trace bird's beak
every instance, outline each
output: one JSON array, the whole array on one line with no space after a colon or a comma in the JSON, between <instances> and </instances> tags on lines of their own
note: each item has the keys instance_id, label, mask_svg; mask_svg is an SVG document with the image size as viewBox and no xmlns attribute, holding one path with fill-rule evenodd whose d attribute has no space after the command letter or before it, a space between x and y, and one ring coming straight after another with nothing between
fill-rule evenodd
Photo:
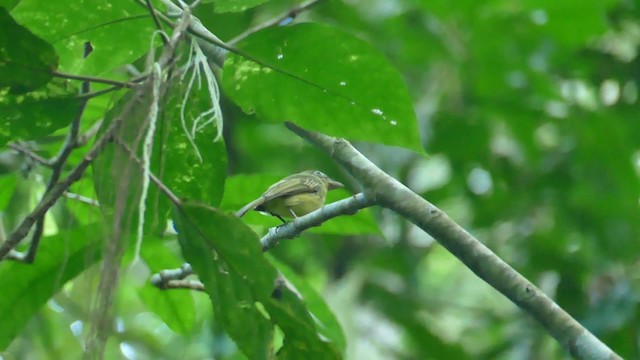
<instances>
[{"instance_id":1,"label":"bird's beak","mask_svg":"<svg viewBox=\"0 0 640 360\"><path fill-rule=\"evenodd\" d=\"M341 188L345 186L341 183L337 181L330 179L328 181L328 190L332 190L337 188Z\"/></svg>"}]
</instances>

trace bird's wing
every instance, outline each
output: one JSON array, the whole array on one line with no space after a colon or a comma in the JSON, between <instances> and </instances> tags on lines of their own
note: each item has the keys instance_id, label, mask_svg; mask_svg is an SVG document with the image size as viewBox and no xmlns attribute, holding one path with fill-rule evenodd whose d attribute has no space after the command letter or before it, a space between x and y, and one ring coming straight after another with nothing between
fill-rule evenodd
<instances>
[{"instance_id":1,"label":"bird's wing","mask_svg":"<svg viewBox=\"0 0 640 360\"><path fill-rule=\"evenodd\" d=\"M276 198L290 196L305 193L312 193L321 191L322 185L321 180L312 176L304 176L302 181L290 181L292 178L301 176L298 174L294 174L279 181L268 188L263 195L246 205L241 209L236 212L237 217L241 217L249 211L257 208L267 202Z\"/></svg>"},{"instance_id":2,"label":"bird's wing","mask_svg":"<svg viewBox=\"0 0 640 360\"><path fill-rule=\"evenodd\" d=\"M266 202L275 198L290 196L303 193L312 193L320 191L322 185L321 180L314 178L316 177L305 176L303 181L290 181L292 177L297 175L297 174L283 179L269 187L262 196Z\"/></svg>"}]
</instances>

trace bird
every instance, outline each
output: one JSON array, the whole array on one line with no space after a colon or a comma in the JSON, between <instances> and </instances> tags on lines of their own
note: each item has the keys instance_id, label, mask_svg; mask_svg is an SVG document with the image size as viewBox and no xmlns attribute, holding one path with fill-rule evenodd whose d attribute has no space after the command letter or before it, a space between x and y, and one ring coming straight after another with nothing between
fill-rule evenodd
<instances>
[{"instance_id":1,"label":"bird","mask_svg":"<svg viewBox=\"0 0 640 360\"><path fill-rule=\"evenodd\" d=\"M342 183L334 180L322 172L317 170L307 170L286 177L270 186L261 196L246 205L236 212L236 216L241 217L245 215L248 211L253 210L264 212L277 217L286 224L285 218L296 218L307 214L322 207L325 202L327 192L331 190L344 187Z\"/></svg>"}]
</instances>

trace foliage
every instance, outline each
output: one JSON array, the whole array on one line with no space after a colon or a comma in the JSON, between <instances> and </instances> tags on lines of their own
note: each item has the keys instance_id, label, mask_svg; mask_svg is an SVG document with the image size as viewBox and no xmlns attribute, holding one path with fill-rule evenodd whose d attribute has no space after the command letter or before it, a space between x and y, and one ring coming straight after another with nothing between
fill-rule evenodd
<instances>
[{"instance_id":1,"label":"foliage","mask_svg":"<svg viewBox=\"0 0 640 360\"><path fill-rule=\"evenodd\" d=\"M271 353L287 358L565 358L562 348L529 318L471 273L427 235L387 210L376 208L333 220L263 254L257 239L280 220L249 213L241 222L229 213L252 200L279 177L314 167L347 184L354 194L359 188L328 156L294 136L281 123L287 121L350 140L375 163L449 214L625 358L638 358L640 218L640 125L638 121L639 3L631 1L408 1L326 2L320 1L297 16L240 38L222 64L212 65L222 91L223 139L216 139L217 124L200 125L198 116L209 109L213 89L203 73L193 74L194 45L186 38L176 50L174 73L163 73L163 89L149 169L186 204L178 208L152 183L147 194L141 261L134 252L142 178L121 148L112 141L69 192L100 201L101 208L73 198L61 198L49 212L39 252L34 265L0 261L0 354L18 358L79 358L94 318L101 259L112 227L119 186L134 188L126 200L125 250L114 310L116 315L106 358L268 358ZM163 47L144 1L118 0L69 3L40 0L0 0L0 39L0 240L4 240L40 200L52 171L28 154L53 158L63 146L72 121L82 110L81 83L61 73L111 80L92 84L91 92L106 91L90 99L82 114L80 132L89 136L88 144L75 149L62 171L66 176L135 96L135 90L109 88L115 83L127 84L146 72ZM226 42L300 4L290 1L204 1L193 12L210 31ZM156 289L148 283L149 274L178 266L188 260L206 287L206 293ZM130 115L122 133L140 156L151 100L144 99ZM277 273L283 274L295 289L278 288ZM83 61L84 41L90 41L95 50ZM349 196L347 191L330 192L330 201ZM152 0L155 9L167 11L164 3ZM178 232L164 231L170 220Z\"/></svg>"}]
</instances>

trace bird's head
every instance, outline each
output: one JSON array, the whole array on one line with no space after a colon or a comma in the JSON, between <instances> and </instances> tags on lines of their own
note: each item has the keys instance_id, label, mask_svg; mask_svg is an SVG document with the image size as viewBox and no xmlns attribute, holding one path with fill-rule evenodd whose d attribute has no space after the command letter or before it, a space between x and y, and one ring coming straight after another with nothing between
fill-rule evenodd
<instances>
[{"instance_id":1,"label":"bird's head","mask_svg":"<svg viewBox=\"0 0 640 360\"><path fill-rule=\"evenodd\" d=\"M308 170L303 173L307 173L317 177L318 178L327 184L328 190L331 190L344 187L345 186L341 183L337 181L332 179L324 173L320 171L316 170Z\"/></svg>"}]
</instances>

